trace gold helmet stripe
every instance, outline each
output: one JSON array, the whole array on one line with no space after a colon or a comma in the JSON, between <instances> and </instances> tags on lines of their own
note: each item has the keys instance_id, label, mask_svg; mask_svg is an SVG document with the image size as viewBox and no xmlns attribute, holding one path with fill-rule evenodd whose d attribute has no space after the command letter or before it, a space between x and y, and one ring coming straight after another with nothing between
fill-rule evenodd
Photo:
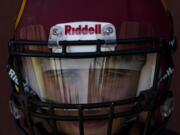
<instances>
[{"instance_id":1,"label":"gold helmet stripe","mask_svg":"<svg viewBox=\"0 0 180 135\"><path fill-rule=\"evenodd\" d=\"M17 17L16 20L14 28L16 30L18 26L22 15L25 7L26 3L27 0L22 0L21 6Z\"/></svg>"},{"instance_id":2,"label":"gold helmet stripe","mask_svg":"<svg viewBox=\"0 0 180 135\"><path fill-rule=\"evenodd\" d=\"M161 2L163 6L166 11L168 10L167 6L165 2L165 0L161 0Z\"/></svg>"}]
</instances>

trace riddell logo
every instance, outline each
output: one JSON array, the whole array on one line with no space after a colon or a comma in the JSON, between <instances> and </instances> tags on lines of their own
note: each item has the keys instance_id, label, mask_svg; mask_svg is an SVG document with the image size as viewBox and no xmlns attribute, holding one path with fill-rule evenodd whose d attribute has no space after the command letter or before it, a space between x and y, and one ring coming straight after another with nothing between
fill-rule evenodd
<instances>
[{"instance_id":1,"label":"riddell logo","mask_svg":"<svg viewBox=\"0 0 180 135\"><path fill-rule=\"evenodd\" d=\"M65 25L65 35L82 35L80 34L84 35L91 34L89 35L96 34L101 34L101 24L97 24L93 27L89 27L88 25L85 25L83 28L82 25L80 25L77 27L76 28L71 26L72 25Z\"/></svg>"}]
</instances>

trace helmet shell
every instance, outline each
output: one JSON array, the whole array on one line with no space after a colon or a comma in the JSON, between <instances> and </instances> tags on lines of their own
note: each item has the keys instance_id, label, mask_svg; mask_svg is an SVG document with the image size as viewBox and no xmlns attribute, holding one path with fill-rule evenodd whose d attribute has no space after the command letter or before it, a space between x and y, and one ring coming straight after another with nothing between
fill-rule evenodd
<instances>
[{"instance_id":1,"label":"helmet shell","mask_svg":"<svg viewBox=\"0 0 180 135\"><path fill-rule=\"evenodd\" d=\"M51 0L30 0L32 1L27 1L25 9L21 19L21 21L15 35L16 39L20 39L20 29L27 26L32 25L42 25L45 30L46 36L48 38L50 28L56 24L62 23L73 22L86 21L109 22L113 24L116 28L117 32L117 37L119 37L121 25L125 22L137 22L142 24L146 26L150 25L154 28L153 36L163 37L169 39L170 35L170 31L171 27L169 18L160 0L159 1L155 0L145 0L147 1L141 0L137 1L131 0L114 0L110 1L98 0L90 0L86 1L80 0L76 1L70 0L65 0L61 1L57 0L49 1ZM145 37L150 36L141 31L140 37Z\"/></svg>"}]
</instances>

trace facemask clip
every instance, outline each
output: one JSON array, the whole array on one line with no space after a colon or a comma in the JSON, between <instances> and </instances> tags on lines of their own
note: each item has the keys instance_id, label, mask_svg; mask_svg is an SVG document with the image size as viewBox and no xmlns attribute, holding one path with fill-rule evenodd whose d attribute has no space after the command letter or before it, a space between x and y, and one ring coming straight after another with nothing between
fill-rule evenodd
<instances>
[{"instance_id":1,"label":"facemask clip","mask_svg":"<svg viewBox=\"0 0 180 135\"><path fill-rule=\"evenodd\" d=\"M168 97L160 107L160 110L161 116L165 117L165 118L170 116L172 113L174 109L174 101L173 97L169 97L169 99Z\"/></svg>"},{"instance_id":2,"label":"facemask clip","mask_svg":"<svg viewBox=\"0 0 180 135\"><path fill-rule=\"evenodd\" d=\"M13 115L15 119L20 119L21 117L21 112L16 106L14 102L15 101L10 100L9 103L10 111Z\"/></svg>"}]
</instances>

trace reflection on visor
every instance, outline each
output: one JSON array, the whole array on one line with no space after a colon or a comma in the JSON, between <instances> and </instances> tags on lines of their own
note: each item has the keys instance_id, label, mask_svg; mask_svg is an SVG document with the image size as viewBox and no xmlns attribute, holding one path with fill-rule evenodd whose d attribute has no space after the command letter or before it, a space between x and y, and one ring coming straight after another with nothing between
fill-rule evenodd
<instances>
[{"instance_id":1,"label":"reflection on visor","mask_svg":"<svg viewBox=\"0 0 180 135\"><path fill-rule=\"evenodd\" d=\"M45 58L23 58L24 68L23 66L24 71L23 72L24 77L28 82L32 89L36 91L42 100L47 100L59 103L71 103L75 104L82 103L93 103L118 100L132 97L136 95L137 87L139 79L139 75L142 68L146 60L145 55L125 55L123 56L116 56L95 58L79 59ZM31 64L31 68L25 68L27 63Z\"/></svg>"}]
</instances>

